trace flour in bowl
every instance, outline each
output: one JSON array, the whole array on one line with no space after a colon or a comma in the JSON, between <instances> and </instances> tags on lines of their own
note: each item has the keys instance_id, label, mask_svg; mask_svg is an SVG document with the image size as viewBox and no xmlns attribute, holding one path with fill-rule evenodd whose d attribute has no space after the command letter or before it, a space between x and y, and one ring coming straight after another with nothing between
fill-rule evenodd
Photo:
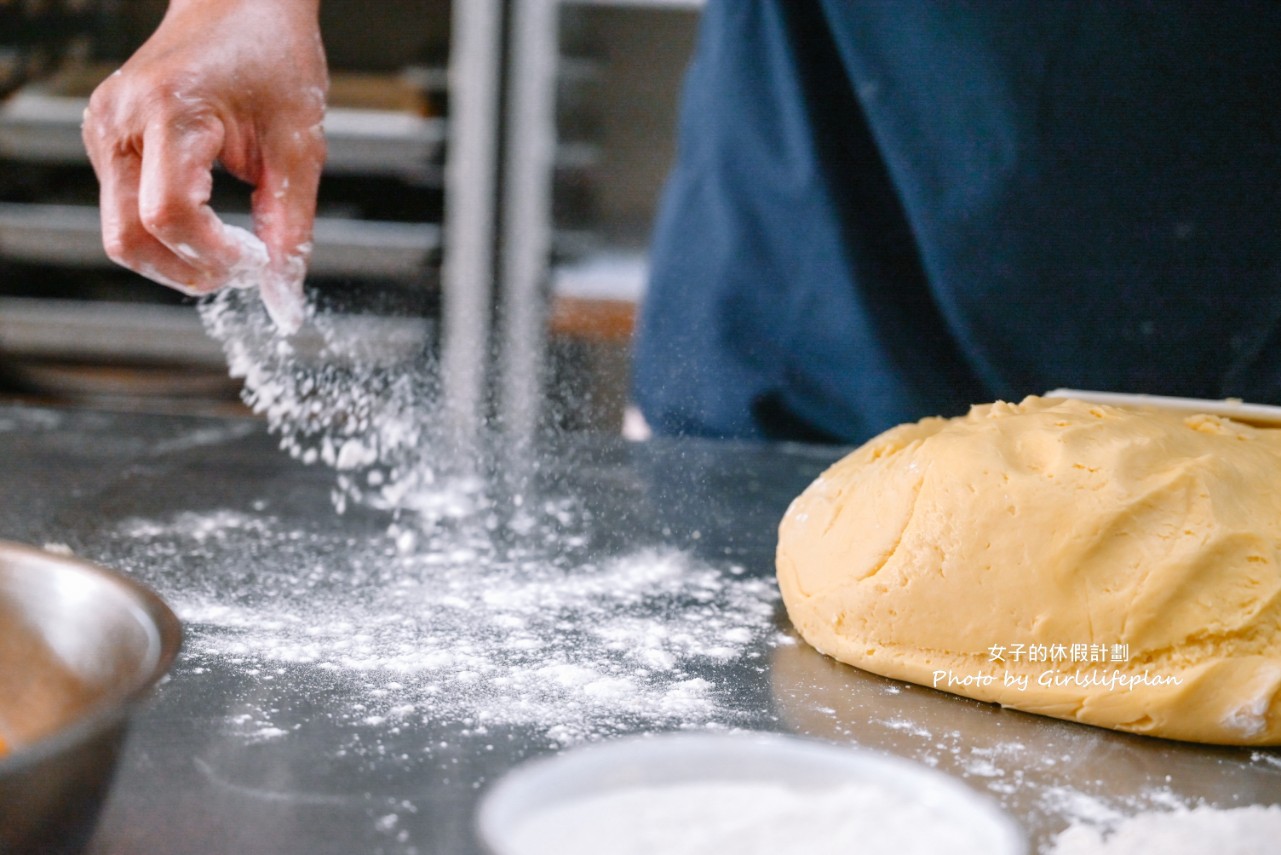
<instances>
[{"instance_id":1,"label":"flour in bowl","mask_svg":"<svg viewBox=\"0 0 1281 855\"><path fill-rule=\"evenodd\" d=\"M812 855L932 855L945 851L954 855L983 855L992 851L992 840L978 828L923 801L907 800L877 784L852 783L819 792L770 782L708 781L695 783L626 788L549 807L520 822L513 830L510 855L651 855L656 852L665 855L776 855L795 851Z\"/></svg>"}]
</instances>

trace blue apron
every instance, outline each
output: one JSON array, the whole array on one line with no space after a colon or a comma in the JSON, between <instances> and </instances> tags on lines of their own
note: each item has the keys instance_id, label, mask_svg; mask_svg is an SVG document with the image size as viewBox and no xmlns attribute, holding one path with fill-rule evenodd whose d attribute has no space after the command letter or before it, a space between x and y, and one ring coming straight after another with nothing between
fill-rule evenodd
<instances>
[{"instance_id":1,"label":"blue apron","mask_svg":"<svg viewBox=\"0 0 1281 855\"><path fill-rule=\"evenodd\" d=\"M678 155L655 226L650 287L642 308L634 357L634 397L657 434L859 442L891 425L935 414L960 415L972 402L1015 399L1059 386L1281 402L1281 100L1281 3L1008 0L709 0L684 92Z\"/></svg>"}]
</instances>

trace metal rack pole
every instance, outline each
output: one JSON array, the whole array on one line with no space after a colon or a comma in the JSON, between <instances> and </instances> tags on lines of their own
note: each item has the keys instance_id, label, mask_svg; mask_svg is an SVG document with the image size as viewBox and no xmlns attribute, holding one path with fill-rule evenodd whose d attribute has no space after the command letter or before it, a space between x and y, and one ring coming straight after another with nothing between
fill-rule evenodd
<instances>
[{"instance_id":1,"label":"metal rack pole","mask_svg":"<svg viewBox=\"0 0 1281 855\"><path fill-rule=\"evenodd\" d=\"M552 179L556 147L555 117L559 0L516 0L512 9L511 68L506 135L501 308L500 410L507 435L518 444L529 440L537 427L543 391L546 341L547 288L553 236L552 212Z\"/></svg>"},{"instance_id":2,"label":"metal rack pole","mask_svg":"<svg viewBox=\"0 0 1281 855\"><path fill-rule=\"evenodd\" d=\"M449 67L450 113L445 178L445 243L442 268L443 308L442 377L444 405L455 437L475 437L485 422L487 373L494 287L494 253L500 103L503 0L465 0L452 4L452 29Z\"/></svg>"}]
</instances>

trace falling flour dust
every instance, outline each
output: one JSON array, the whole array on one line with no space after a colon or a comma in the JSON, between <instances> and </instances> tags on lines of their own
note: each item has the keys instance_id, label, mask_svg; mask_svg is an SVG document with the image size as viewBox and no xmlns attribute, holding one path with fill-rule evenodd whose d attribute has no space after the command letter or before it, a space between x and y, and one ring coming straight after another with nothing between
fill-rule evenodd
<instances>
[{"instance_id":1,"label":"falling flour dust","mask_svg":"<svg viewBox=\"0 0 1281 855\"><path fill-rule=\"evenodd\" d=\"M440 452L442 425L436 374L426 343L420 341L416 352L388 351L380 331L361 324L357 318L319 311L312 303L304 311L310 323L303 336L280 337L256 290L226 288L201 304L200 311L206 332L222 345L231 375L244 381L243 399L264 418L286 452L307 464L322 463L338 471L335 498L341 511L348 499L379 508L414 510L415 502L436 502L440 463L431 456Z\"/></svg>"},{"instance_id":2,"label":"falling flour dust","mask_svg":"<svg viewBox=\"0 0 1281 855\"><path fill-rule=\"evenodd\" d=\"M394 526L354 538L317 519L303 526L273 515L265 502L253 511L227 509L124 520L117 533L118 560L169 598L189 628L185 657L194 666L230 665L266 677L292 669L296 677L339 682L348 699L344 723L382 727L431 720L484 728L508 726L532 729L552 744L568 744L613 733L657 727L733 725L734 707L715 674L760 652L775 630L776 589L772 581L749 578L742 567L707 563L677 549L653 548L602 558L588 546L591 510L574 497L542 497L498 511L480 483L439 476L430 459L439 422L431 370L390 370L369 356L359 334L310 309L310 326L319 330L321 359L303 358L295 341L279 338L253 291L225 290L201 306L206 329L224 345L233 374L244 378L246 400L266 418L287 452L307 463L324 464L337 471L336 501L401 511ZM282 735L266 710L243 724L247 736L264 739ZM179 561L187 568L180 586L170 581L171 568Z\"/></svg>"}]
</instances>

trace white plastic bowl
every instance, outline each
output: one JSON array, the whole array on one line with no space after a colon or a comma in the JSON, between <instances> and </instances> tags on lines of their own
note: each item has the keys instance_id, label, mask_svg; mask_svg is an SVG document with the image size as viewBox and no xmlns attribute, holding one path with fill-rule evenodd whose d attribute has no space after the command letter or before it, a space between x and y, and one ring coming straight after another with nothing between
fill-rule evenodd
<instances>
[{"instance_id":1,"label":"white plastic bowl","mask_svg":"<svg viewBox=\"0 0 1281 855\"><path fill-rule=\"evenodd\" d=\"M919 764L857 748L780 735L757 733L736 734L682 733L620 739L526 762L496 783L482 800L477 819L480 840L493 855L543 855L524 835L525 823L543 812L607 794L676 785L729 783L772 784L823 794L845 784L875 784L880 792L893 794L905 802L928 807L930 811L962 826L981 840L986 855L1026 855L1029 847L1023 830L993 802L954 778ZM598 852L610 852L611 840L600 840Z\"/></svg>"}]
</instances>

